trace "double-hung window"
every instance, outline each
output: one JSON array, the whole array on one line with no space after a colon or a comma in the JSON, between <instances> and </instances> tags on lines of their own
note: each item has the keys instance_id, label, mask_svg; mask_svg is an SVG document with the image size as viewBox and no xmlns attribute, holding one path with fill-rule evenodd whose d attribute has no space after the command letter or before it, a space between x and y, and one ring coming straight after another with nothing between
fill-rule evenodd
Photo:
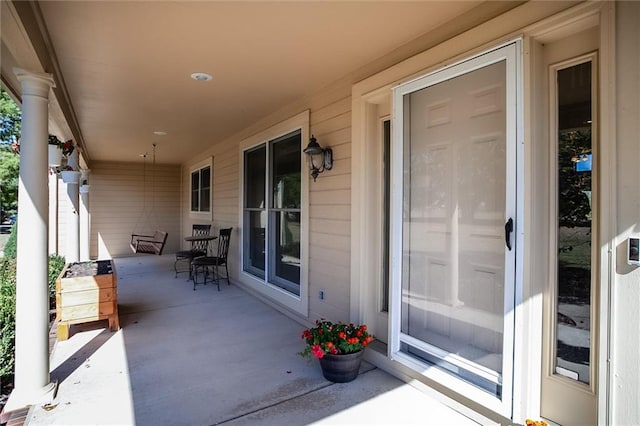
<instances>
[{"instance_id":1,"label":"double-hung window","mask_svg":"<svg viewBox=\"0 0 640 426\"><path fill-rule=\"evenodd\" d=\"M210 202L211 198L211 166L205 166L191 172L191 212L209 212L211 208Z\"/></svg>"},{"instance_id":2,"label":"double-hung window","mask_svg":"<svg viewBox=\"0 0 640 426\"><path fill-rule=\"evenodd\" d=\"M263 280L270 285L300 297L301 267L301 130L297 130L258 145L244 152L244 270L250 274Z\"/></svg>"}]
</instances>

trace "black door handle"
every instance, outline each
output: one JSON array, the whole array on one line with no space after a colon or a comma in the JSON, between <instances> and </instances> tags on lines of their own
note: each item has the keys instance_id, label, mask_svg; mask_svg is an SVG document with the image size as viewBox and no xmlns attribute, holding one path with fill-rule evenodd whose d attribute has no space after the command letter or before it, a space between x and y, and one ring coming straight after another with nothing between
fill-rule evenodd
<instances>
[{"instance_id":1,"label":"black door handle","mask_svg":"<svg viewBox=\"0 0 640 426\"><path fill-rule=\"evenodd\" d=\"M512 249L511 241L510 240L511 234L513 231L513 219L509 218L507 222L505 224L505 242L507 247L510 252Z\"/></svg>"}]
</instances>

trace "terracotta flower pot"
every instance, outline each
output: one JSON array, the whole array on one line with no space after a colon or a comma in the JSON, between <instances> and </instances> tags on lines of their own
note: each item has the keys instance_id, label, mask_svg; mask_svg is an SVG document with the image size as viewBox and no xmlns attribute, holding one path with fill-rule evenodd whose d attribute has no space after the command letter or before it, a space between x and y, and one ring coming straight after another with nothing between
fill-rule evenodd
<instances>
[{"instance_id":1,"label":"terracotta flower pot","mask_svg":"<svg viewBox=\"0 0 640 426\"><path fill-rule=\"evenodd\" d=\"M357 378L362 358L364 352L362 350L354 353L337 355L326 354L321 358L319 360L323 374L323 375L327 380L338 383L344 383L352 381Z\"/></svg>"}]
</instances>

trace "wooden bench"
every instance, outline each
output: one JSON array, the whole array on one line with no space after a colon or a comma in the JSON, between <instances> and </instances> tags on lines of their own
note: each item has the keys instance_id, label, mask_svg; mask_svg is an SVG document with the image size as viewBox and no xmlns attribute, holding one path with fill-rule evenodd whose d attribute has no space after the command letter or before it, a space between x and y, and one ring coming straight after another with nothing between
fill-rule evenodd
<instances>
[{"instance_id":1,"label":"wooden bench","mask_svg":"<svg viewBox=\"0 0 640 426\"><path fill-rule=\"evenodd\" d=\"M155 231L154 235L148 235L132 234L131 239L130 246L134 253L141 253L161 255L167 239L168 233L161 231Z\"/></svg>"}]
</instances>

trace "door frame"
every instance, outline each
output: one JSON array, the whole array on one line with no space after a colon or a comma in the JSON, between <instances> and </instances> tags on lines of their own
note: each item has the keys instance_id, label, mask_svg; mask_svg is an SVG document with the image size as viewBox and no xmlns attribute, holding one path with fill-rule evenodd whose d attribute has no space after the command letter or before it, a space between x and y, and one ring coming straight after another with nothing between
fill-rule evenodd
<instances>
[{"instance_id":1,"label":"door frame","mask_svg":"<svg viewBox=\"0 0 640 426\"><path fill-rule=\"evenodd\" d=\"M524 85L524 184L527 195L540 192L534 171L539 167L545 168L535 151L535 142L549 136L536 124L547 119L539 114L537 91L541 89L536 77L540 71L536 64L536 45L555 35L572 31L571 26L580 25L580 21L594 19L600 22L600 77L603 82L598 93L601 105L600 127L602 140L607 140L600 151L601 169L601 244L599 341L598 422L611 425L612 353L612 285L615 275L617 238L616 233L616 185L615 178L616 162L615 63L615 2L585 2L569 7L560 2L540 4L533 1L451 38L438 40L424 47L424 51L402 61L387 61L388 67L354 84L351 91L352 113L352 190L350 319L355 322L366 322L371 304L371 294L378 291L380 284L370 272L376 267L378 251L375 247L377 225L370 220L370 195L380 189L373 184L377 163L373 161L371 140L372 132L371 109L391 98L391 88L397 84L490 48L518 36L523 36ZM523 315L516 315L513 410L512 421L523 423L525 419L540 417L540 379L542 371L542 279L535 269L547 254L531 242L531 238L524 238L523 247L527 261L524 266L524 283L521 305L517 306ZM462 410L469 408L466 415L480 414L502 422L506 421L483 406L443 386L437 381L408 369L386 357L387 345L373 343L366 356L369 360L405 381L413 380L437 390L434 395L440 394L444 403ZM533 225L540 219L530 212L537 202L531 196L524 199L525 236L535 235Z\"/></svg>"},{"instance_id":2,"label":"door frame","mask_svg":"<svg viewBox=\"0 0 640 426\"><path fill-rule=\"evenodd\" d=\"M599 348L598 337L599 311L599 271L601 264L597 247L600 240L600 215L599 211L601 191L599 183L601 175L599 165L601 141L599 135L599 116L600 106L598 96L598 88L600 84L598 73L598 51L593 51L552 63L547 65L547 76L549 83L555 83L558 71L580 64L590 63L593 71L591 84L592 96L592 116L594 116L592 131L592 148L595 167L592 173L593 206L592 211L592 233L590 295L591 300L590 315L590 383L586 384L562 376L554 371L557 343L557 325L556 314L558 310L558 278L557 267L558 257L557 253L558 231L558 186L560 182L558 178L558 120L557 89L555 84L550 84L547 91L549 123L549 165L550 175L549 196L549 236L548 289L545 293L543 327L543 354L542 387L544 391L546 381L551 382L547 385L547 391L554 386L566 386L569 390L597 398ZM541 403L541 415L543 411L544 397Z\"/></svg>"},{"instance_id":3,"label":"door frame","mask_svg":"<svg viewBox=\"0 0 640 426\"><path fill-rule=\"evenodd\" d=\"M612 283L615 279L616 249L618 242L616 227L616 194L615 63L615 2L610 2L584 3L529 27L526 32L526 74L525 95L527 110L526 140L549 145L550 123L547 98L549 91L542 83L540 76L547 78L549 70L544 64L540 46L578 32L594 25L599 25L598 37L599 47L596 59L599 84L594 95L599 107L598 136L603 143L598 144L599 163L599 177L593 182L600 191L599 198L593 208L598 210L599 216L593 225L599 234L593 243L597 246L598 263L593 265L598 271L593 275L597 282L596 315L598 323L593 323L598 362L595 371L597 378L592 386L597 395L597 424L612 424L611 391L613 385L612 364L612 314L614 307ZM526 249L534 259L524 285L541 295L546 291L550 255L548 242L534 239L525 242ZM527 175L527 191L533 194L547 191L551 184L548 177L534 176L541 166L539 149L532 143L527 148L527 165L531 170ZM543 330L543 297L536 297L532 318L527 327L528 333L536 339L537 329ZM540 380L549 372L543 369L542 357L546 356L541 349L539 361L534 361L536 368L522 374L522 380ZM541 387L532 394L527 395L522 386L531 411L522 414L535 413L540 417L541 405ZM526 231L527 235L535 235L541 229L531 222L531 228ZM533 211L535 205L528 201L525 206L527 211ZM545 200L546 210L543 214L549 211L550 200ZM541 336L541 342L550 339L548 335ZM542 168L548 170L551 165L547 162Z\"/></svg>"}]
</instances>

